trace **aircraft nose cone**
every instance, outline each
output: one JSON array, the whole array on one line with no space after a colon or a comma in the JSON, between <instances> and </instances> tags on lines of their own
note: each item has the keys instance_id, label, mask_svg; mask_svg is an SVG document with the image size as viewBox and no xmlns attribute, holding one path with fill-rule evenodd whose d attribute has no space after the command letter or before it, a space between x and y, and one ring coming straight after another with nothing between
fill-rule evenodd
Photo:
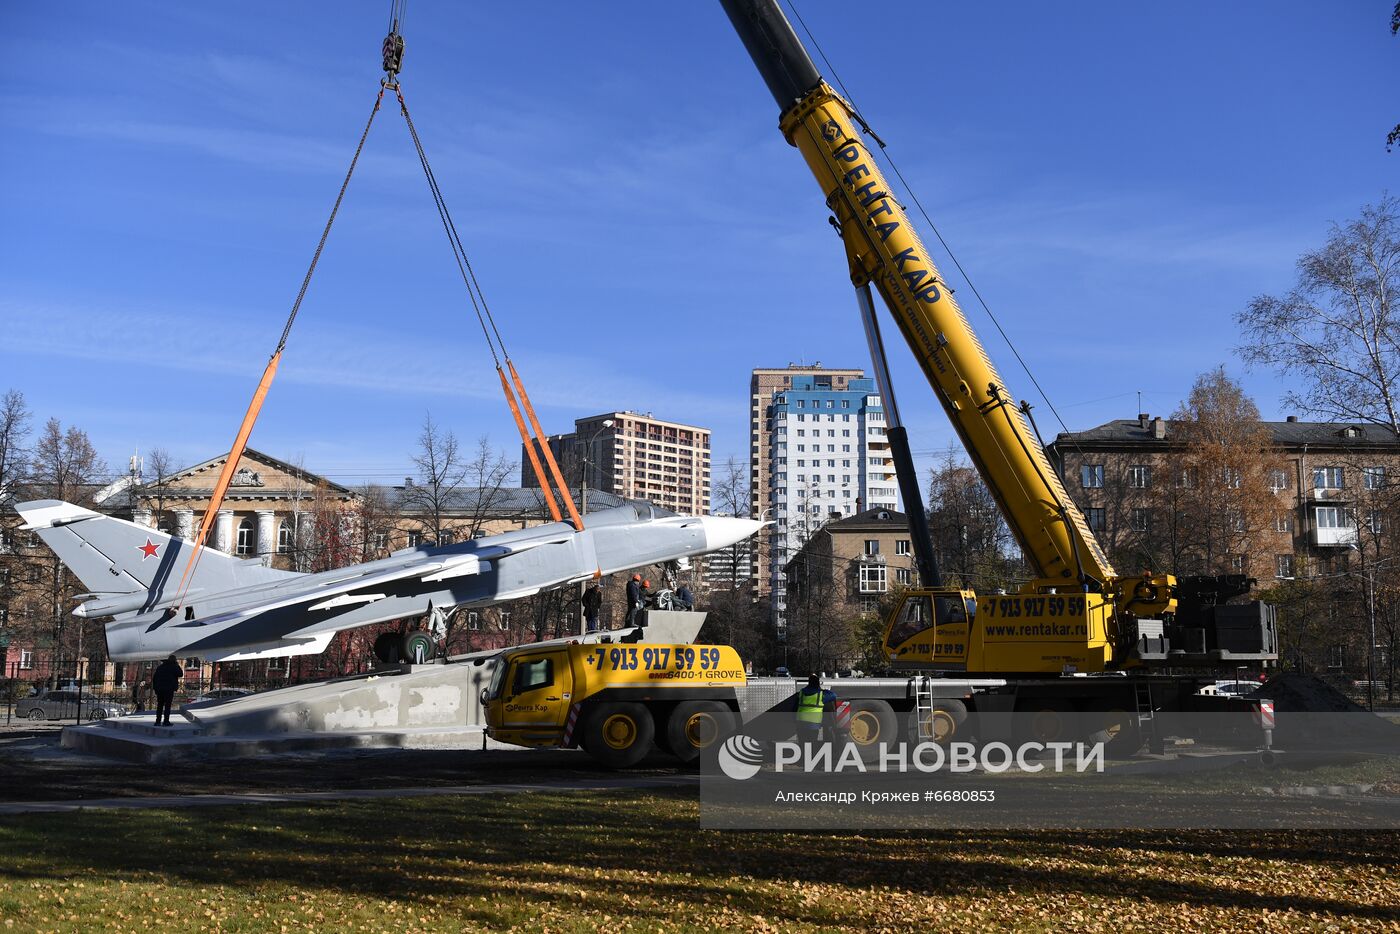
<instances>
[{"instance_id":1,"label":"aircraft nose cone","mask_svg":"<svg viewBox=\"0 0 1400 934\"><path fill-rule=\"evenodd\" d=\"M706 516L701 519L705 531L707 552L728 547L744 540L757 533L764 523L758 521L744 518Z\"/></svg>"}]
</instances>

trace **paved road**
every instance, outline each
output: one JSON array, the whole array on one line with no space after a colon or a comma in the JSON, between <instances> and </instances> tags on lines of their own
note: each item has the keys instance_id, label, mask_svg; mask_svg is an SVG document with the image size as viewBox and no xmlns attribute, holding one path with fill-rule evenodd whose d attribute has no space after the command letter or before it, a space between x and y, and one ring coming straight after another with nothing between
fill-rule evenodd
<instances>
[{"instance_id":1,"label":"paved road","mask_svg":"<svg viewBox=\"0 0 1400 934\"><path fill-rule=\"evenodd\" d=\"M675 775L579 779L522 783L516 782L398 788L349 789L293 793L196 794L32 802L0 802L0 815L40 813L61 813L92 809L166 809L254 804L300 804L332 801L462 795L512 794L571 791L598 791L695 786L698 782L697 775Z\"/></svg>"},{"instance_id":2,"label":"paved road","mask_svg":"<svg viewBox=\"0 0 1400 934\"><path fill-rule=\"evenodd\" d=\"M519 791L622 787L694 783L694 772L679 771L674 760L659 756L624 776L604 769L578 750L374 749L272 756L237 761L210 759L155 766L106 759L62 749L57 729L0 730L0 813L97 807L170 807L291 801L413 794L515 793Z\"/></svg>"}]
</instances>

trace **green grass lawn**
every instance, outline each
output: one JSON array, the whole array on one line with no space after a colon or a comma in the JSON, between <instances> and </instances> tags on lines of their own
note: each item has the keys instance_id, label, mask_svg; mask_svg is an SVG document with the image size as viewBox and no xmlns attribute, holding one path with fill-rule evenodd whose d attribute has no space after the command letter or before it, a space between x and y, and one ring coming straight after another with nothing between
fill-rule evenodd
<instances>
[{"instance_id":1,"label":"green grass lawn","mask_svg":"<svg viewBox=\"0 0 1400 934\"><path fill-rule=\"evenodd\" d=\"M1144 832L738 833L700 830L694 790L658 793L562 793L150 811L107 811L0 818L0 925L8 930L216 930L220 931L520 929L558 931L631 930L974 930L997 927L1033 930L1400 929L1400 833L1242 832Z\"/></svg>"}]
</instances>

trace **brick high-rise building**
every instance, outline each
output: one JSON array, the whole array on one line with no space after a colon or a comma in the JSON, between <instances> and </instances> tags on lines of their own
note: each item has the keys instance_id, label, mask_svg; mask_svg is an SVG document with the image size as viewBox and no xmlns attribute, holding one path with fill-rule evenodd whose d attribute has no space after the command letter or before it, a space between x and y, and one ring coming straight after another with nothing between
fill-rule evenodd
<instances>
[{"instance_id":1,"label":"brick high-rise building","mask_svg":"<svg viewBox=\"0 0 1400 934\"><path fill-rule=\"evenodd\" d=\"M792 364L782 368L756 368L752 370L750 386L749 424L750 436L749 464L750 480L750 518L768 519L771 506L769 488L770 440L768 424L773 395L778 390L790 388L794 377L809 376L825 389L845 390L850 380L865 377L862 369L826 369L819 362L811 366ZM766 534L760 533L757 546L752 553L750 574L756 580L756 596L765 596L769 590L769 548Z\"/></svg>"},{"instance_id":2,"label":"brick high-rise building","mask_svg":"<svg viewBox=\"0 0 1400 934\"><path fill-rule=\"evenodd\" d=\"M581 485L631 499L641 499L676 512L689 515L708 515L710 507L711 462L710 429L658 419L648 413L620 411L576 419L574 432L549 436L547 440L576 499ZM528 488L540 486L527 457L522 448L521 483Z\"/></svg>"}]
</instances>

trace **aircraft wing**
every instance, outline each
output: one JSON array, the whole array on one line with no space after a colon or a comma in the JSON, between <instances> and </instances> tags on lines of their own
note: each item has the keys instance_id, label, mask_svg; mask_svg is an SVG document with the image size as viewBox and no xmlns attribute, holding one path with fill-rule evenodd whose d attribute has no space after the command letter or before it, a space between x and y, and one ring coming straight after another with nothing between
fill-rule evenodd
<instances>
[{"instance_id":1,"label":"aircraft wing","mask_svg":"<svg viewBox=\"0 0 1400 934\"><path fill-rule=\"evenodd\" d=\"M287 637L280 643L271 647L252 650L236 651L229 653L210 653L203 657L205 661L218 662L246 661L273 658L279 658L295 655L309 654L318 655L326 651L335 632L326 632L317 637L302 639Z\"/></svg>"},{"instance_id":2,"label":"aircraft wing","mask_svg":"<svg viewBox=\"0 0 1400 934\"><path fill-rule=\"evenodd\" d=\"M568 535L554 539L541 539L501 545L489 545L471 552L433 556L425 560L415 560L412 555L401 565L368 573L356 573L354 566L347 568L344 576L320 580L299 590L284 591L274 599L249 605L233 611L178 624L182 628L195 629L233 624L275 611L296 607L305 613L337 609L350 609L395 597L393 584L412 581L429 583L476 575L489 570L491 561L544 545L567 543ZM341 614L281 635L288 639L310 639L365 623L335 624Z\"/></svg>"}]
</instances>

